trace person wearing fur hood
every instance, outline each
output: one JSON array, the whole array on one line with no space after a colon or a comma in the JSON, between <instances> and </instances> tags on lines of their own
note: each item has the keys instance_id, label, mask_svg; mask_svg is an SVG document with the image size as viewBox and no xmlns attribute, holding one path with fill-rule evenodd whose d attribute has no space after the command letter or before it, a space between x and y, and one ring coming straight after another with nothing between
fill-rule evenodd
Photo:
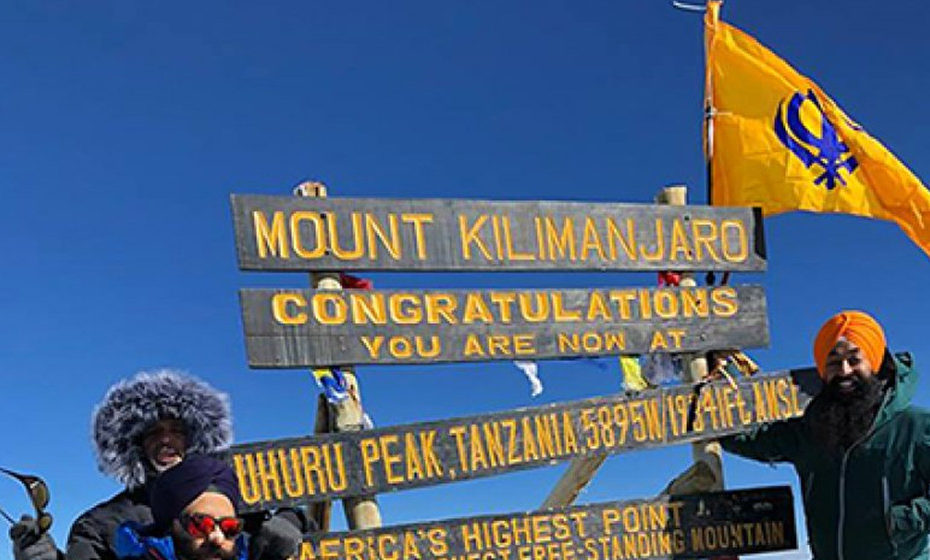
<instances>
[{"instance_id":1,"label":"person wearing fur hood","mask_svg":"<svg viewBox=\"0 0 930 560\"><path fill-rule=\"evenodd\" d=\"M144 372L113 385L93 413L92 429L98 468L124 485L124 490L80 515L71 527L65 555L58 551L48 534L40 534L32 525L36 521L27 519L14 526L13 548L16 560L83 560L115 560L113 534L121 523L130 521L145 525L153 521L148 493L149 485L159 473L178 463L188 454L218 455L227 450L232 441L232 424L228 397L200 380L171 370ZM301 534L307 530L306 521L299 511L285 510L267 519L260 515L248 520L246 528L252 535L250 546L252 559L275 560L291 557Z\"/></svg>"}]
</instances>

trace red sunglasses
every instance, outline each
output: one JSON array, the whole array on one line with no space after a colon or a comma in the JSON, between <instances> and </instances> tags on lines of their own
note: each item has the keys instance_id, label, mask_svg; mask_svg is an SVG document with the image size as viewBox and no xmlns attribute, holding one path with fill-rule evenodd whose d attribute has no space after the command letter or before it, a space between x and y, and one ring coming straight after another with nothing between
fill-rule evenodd
<instances>
[{"instance_id":1,"label":"red sunglasses","mask_svg":"<svg viewBox=\"0 0 930 560\"><path fill-rule=\"evenodd\" d=\"M227 538L234 538L242 532L244 524L242 519L235 517L226 517L216 518L206 514L194 513L192 514L180 514L179 519L182 526L189 535L196 538L206 538L218 527Z\"/></svg>"}]
</instances>

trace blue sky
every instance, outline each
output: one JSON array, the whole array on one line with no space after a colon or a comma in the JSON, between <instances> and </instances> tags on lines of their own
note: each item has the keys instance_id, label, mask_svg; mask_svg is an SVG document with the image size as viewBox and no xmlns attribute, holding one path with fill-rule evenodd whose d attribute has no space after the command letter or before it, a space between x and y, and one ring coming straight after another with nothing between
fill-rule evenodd
<instances>
[{"instance_id":1,"label":"blue sky","mask_svg":"<svg viewBox=\"0 0 930 560\"><path fill-rule=\"evenodd\" d=\"M61 544L74 515L118 489L95 469L89 438L90 413L110 384L139 370L166 367L185 369L231 394L239 442L309 433L317 389L303 371L250 371L246 366L237 299L238 287L305 286L306 275L241 273L236 269L229 193L284 194L307 177L327 182L333 196L534 199L648 202L664 183L688 183L694 204L706 201L700 136L703 64L701 19L658 0L561 2L95 2L6 2L0 9L0 171L3 272L0 278L1 466L42 474L52 486L53 535ZM925 179L930 173L925 131L930 129L928 4L915 0L876 5L865 0L757 2L734 0L724 5L723 18L754 35L822 86L853 117ZM847 217L792 214L766 220L770 270L763 275L736 275L734 282L760 282L767 288L772 345L751 354L768 370L811 364L810 342L821 320L839 309L857 307L874 312L885 325L891 345L924 358L930 260L892 224ZM367 410L379 426L486 412L617 391L619 375L574 363L545 362L540 367L547 390L534 400L520 372L508 364L359 368ZM563 469L556 467L384 496L380 503L389 523L528 509L538 506ZM687 446L613 457L581 498L596 501L653 495L691 461ZM382 274L371 274L379 288L620 286L655 282L650 274ZM728 457L727 484L736 487L782 483L797 484L790 467L772 468ZM14 514L27 509L15 484L0 480L0 506ZM915 400L930 404L926 380Z\"/></svg>"}]
</instances>

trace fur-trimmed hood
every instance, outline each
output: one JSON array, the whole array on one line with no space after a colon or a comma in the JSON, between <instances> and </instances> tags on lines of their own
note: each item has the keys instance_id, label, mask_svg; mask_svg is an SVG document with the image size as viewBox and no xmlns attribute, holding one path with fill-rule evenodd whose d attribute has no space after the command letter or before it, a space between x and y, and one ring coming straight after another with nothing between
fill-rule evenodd
<instances>
[{"instance_id":1,"label":"fur-trimmed hood","mask_svg":"<svg viewBox=\"0 0 930 560\"><path fill-rule=\"evenodd\" d=\"M141 439L147 429L160 419L175 418L183 422L187 430L187 453L211 454L226 450L232 442L232 423L228 396L196 378L171 370L140 373L111 387L93 413L92 428L98 466L101 472L112 476L131 489L144 485L154 471L145 457Z\"/></svg>"}]
</instances>

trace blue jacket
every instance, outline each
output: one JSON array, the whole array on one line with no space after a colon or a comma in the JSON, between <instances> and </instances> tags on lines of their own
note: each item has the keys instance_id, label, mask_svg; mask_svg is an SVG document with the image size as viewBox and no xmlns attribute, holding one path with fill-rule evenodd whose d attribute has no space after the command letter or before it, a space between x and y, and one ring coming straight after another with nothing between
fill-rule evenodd
<instances>
[{"instance_id":1,"label":"blue jacket","mask_svg":"<svg viewBox=\"0 0 930 560\"><path fill-rule=\"evenodd\" d=\"M142 525L136 522L128 521L118 526L114 540L114 547L118 559L169 560L181 560L176 556L171 536L160 537L144 536L141 531ZM235 560L246 560L248 556L247 540L244 533L237 536L236 545L237 555Z\"/></svg>"}]
</instances>

